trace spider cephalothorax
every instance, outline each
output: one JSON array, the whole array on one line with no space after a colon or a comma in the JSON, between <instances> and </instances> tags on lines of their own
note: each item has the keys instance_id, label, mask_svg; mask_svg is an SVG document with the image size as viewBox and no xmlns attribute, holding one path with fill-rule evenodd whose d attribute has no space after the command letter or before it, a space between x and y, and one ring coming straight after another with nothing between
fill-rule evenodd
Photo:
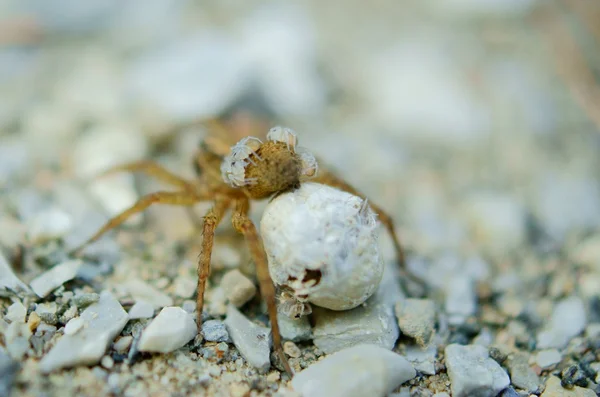
<instances>
[{"instance_id":1,"label":"spider cephalothorax","mask_svg":"<svg viewBox=\"0 0 600 397\"><path fill-rule=\"evenodd\" d=\"M74 251L79 252L88 244L96 240L106 232L120 225L134 214L142 211L154 204L164 204L190 207L204 201L210 201L214 204L204 217L201 234L202 248L198 263L198 278L196 304L197 326L201 327L205 288L209 273L215 230L228 210L233 212L231 218L233 228L244 236L256 268L256 274L262 297L266 302L272 334L273 346L287 372L293 374L283 352L277 319L276 290L270 275L262 239L249 215L251 200L270 198L299 187L307 179L339 189L360 197L365 198L349 184L323 168L317 170L317 159L308 151L298 146L297 135L289 128L273 127L266 135L266 139L245 137L232 146L227 144L227 131L221 128L222 135L210 135L205 138L195 159L194 164L198 173L198 181L189 181L174 174L154 162L142 161L116 167L106 172L124 171L141 172L175 188L175 191L160 191L142 197L130 208L112 218L84 244ZM392 236L400 264L404 263L402 249L396 236L391 217L370 201L370 206ZM299 302L284 302L282 309L295 315L307 314L311 308Z\"/></svg>"}]
</instances>

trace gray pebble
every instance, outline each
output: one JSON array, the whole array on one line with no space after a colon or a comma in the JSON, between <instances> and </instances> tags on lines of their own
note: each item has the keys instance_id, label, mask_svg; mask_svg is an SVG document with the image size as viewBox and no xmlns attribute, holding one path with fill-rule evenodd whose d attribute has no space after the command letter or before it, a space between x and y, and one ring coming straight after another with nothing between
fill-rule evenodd
<instances>
[{"instance_id":1,"label":"gray pebble","mask_svg":"<svg viewBox=\"0 0 600 397\"><path fill-rule=\"evenodd\" d=\"M271 340L270 329L256 325L249 320L232 305L228 305L225 324L233 342L244 358L248 363L259 370L259 372L264 373L270 368L270 352Z\"/></svg>"},{"instance_id":2,"label":"gray pebble","mask_svg":"<svg viewBox=\"0 0 600 397\"><path fill-rule=\"evenodd\" d=\"M225 325L222 321L216 320L208 320L202 324L202 333L205 340L211 342L226 342L230 343L231 341L229 334Z\"/></svg>"},{"instance_id":3,"label":"gray pebble","mask_svg":"<svg viewBox=\"0 0 600 397\"><path fill-rule=\"evenodd\" d=\"M87 325L74 335L64 335L40 362L40 368L42 372L47 373L57 369L83 364L94 364L98 363L115 337L121 332L128 320L127 314L118 301L110 292L104 291L100 295L99 301L91 305L81 313L81 317Z\"/></svg>"},{"instance_id":4,"label":"gray pebble","mask_svg":"<svg viewBox=\"0 0 600 397\"><path fill-rule=\"evenodd\" d=\"M371 345L359 345L340 351L327 357L295 375L291 382L293 389L304 397L360 397L364 396L379 397L385 397L400 385L416 376L416 371L404 357L379 346Z\"/></svg>"},{"instance_id":5,"label":"gray pebble","mask_svg":"<svg viewBox=\"0 0 600 397\"><path fill-rule=\"evenodd\" d=\"M450 324L460 324L464 322L466 318L475 314L477 307L477 302L474 282L467 274L457 274L449 278L445 287L446 296L445 305L445 310L448 315Z\"/></svg>"},{"instance_id":6,"label":"gray pebble","mask_svg":"<svg viewBox=\"0 0 600 397\"><path fill-rule=\"evenodd\" d=\"M523 389L529 393L533 393L538 390L540 383L538 376L529 365L529 358L527 354L521 353L510 354L507 360L506 365L510 374L512 384L519 389Z\"/></svg>"},{"instance_id":7,"label":"gray pebble","mask_svg":"<svg viewBox=\"0 0 600 397\"><path fill-rule=\"evenodd\" d=\"M256 288L252 281L238 270L234 269L226 273L221 280L221 286L229 302L239 308L253 298L256 293Z\"/></svg>"},{"instance_id":8,"label":"gray pebble","mask_svg":"<svg viewBox=\"0 0 600 397\"><path fill-rule=\"evenodd\" d=\"M100 298L100 296L96 293L82 293L84 294L75 295L73 298L73 302L77 308L81 309L85 308L91 304L98 302Z\"/></svg>"},{"instance_id":9,"label":"gray pebble","mask_svg":"<svg viewBox=\"0 0 600 397\"><path fill-rule=\"evenodd\" d=\"M291 318L284 314L278 312L278 323L281 335L284 340L288 340L296 342L310 340L312 337L312 332L308 317L304 316L298 319Z\"/></svg>"},{"instance_id":10,"label":"gray pebble","mask_svg":"<svg viewBox=\"0 0 600 397\"><path fill-rule=\"evenodd\" d=\"M572 296L562 300L556 304L551 319L545 329L540 332L537 336L537 347L541 349L551 348L555 348L559 349L565 347L572 338L578 335L585 329L586 323L586 316L584 304L580 297Z\"/></svg>"},{"instance_id":11,"label":"gray pebble","mask_svg":"<svg viewBox=\"0 0 600 397\"><path fill-rule=\"evenodd\" d=\"M548 349L546 350L542 350L537 353L535 360L538 365L543 369L546 369L554 365L559 363L562 359L562 354L558 350L554 349Z\"/></svg>"},{"instance_id":12,"label":"gray pebble","mask_svg":"<svg viewBox=\"0 0 600 397\"><path fill-rule=\"evenodd\" d=\"M413 365L416 370L423 374L428 375L435 375L436 372L435 367L435 361L437 354L437 349L434 345L427 348L423 348L416 346L410 346L405 349L405 356L408 361Z\"/></svg>"},{"instance_id":13,"label":"gray pebble","mask_svg":"<svg viewBox=\"0 0 600 397\"><path fill-rule=\"evenodd\" d=\"M132 320L137 319L152 318L154 315L154 309L153 305L143 300L139 300L132 306L128 313L129 319Z\"/></svg>"},{"instance_id":14,"label":"gray pebble","mask_svg":"<svg viewBox=\"0 0 600 397\"><path fill-rule=\"evenodd\" d=\"M487 349L479 345L463 346L455 344L451 344L446 347L445 352L446 365L451 383L452 396L457 397L461 397L465 396L480 397L495 396L509 386L510 381L509 377L499 364L489 357Z\"/></svg>"},{"instance_id":15,"label":"gray pebble","mask_svg":"<svg viewBox=\"0 0 600 397\"><path fill-rule=\"evenodd\" d=\"M58 307L56 302L50 302L46 303L40 303L36 305L35 312L38 314L42 321L50 325L56 325L58 320L57 315Z\"/></svg>"},{"instance_id":16,"label":"gray pebble","mask_svg":"<svg viewBox=\"0 0 600 397\"><path fill-rule=\"evenodd\" d=\"M424 346L429 344L434 333L435 317L435 305L433 301L425 299L407 299L397 303L395 307L396 316L398 317L398 324L402 333L416 340L419 345Z\"/></svg>"}]
</instances>

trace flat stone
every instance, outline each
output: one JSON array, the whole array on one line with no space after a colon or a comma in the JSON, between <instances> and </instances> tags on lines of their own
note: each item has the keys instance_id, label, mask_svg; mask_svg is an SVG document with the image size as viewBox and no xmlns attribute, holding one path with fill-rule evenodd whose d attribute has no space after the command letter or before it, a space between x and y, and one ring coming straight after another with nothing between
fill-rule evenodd
<instances>
[{"instance_id":1,"label":"flat stone","mask_svg":"<svg viewBox=\"0 0 600 397\"><path fill-rule=\"evenodd\" d=\"M280 332L282 339L297 342L310 340L312 337L312 331L308 316L304 316L298 319L293 319L282 313L278 313L278 323Z\"/></svg>"},{"instance_id":2,"label":"flat stone","mask_svg":"<svg viewBox=\"0 0 600 397\"><path fill-rule=\"evenodd\" d=\"M529 393L533 393L537 391L540 385L539 377L529 365L529 355L522 353L517 353L509 355L506 365L510 374L512 384L518 388L526 391Z\"/></svg>"},{"instance_id":3,"label":"flat stone","mask_svg":"<svg viewBox=\"0 0 600 397\"><path fill-rule=\"evenodd\" d=\"M156 309L173 305L173 299L159 290L139 279L134 279L127 282L124 286L136 301L144 301L151 304Z\"/></svg>"},{"instance_id":4,"label":"flat stone","mask_svg":"<svg viewBox=\"0 0 600 397\"><path fill-rule=\"evenodd\" d=\"M562 388L561 381L557 376L550 376L546 382L545 389L541 396L542 397L596 397L596 393L590 389L575 386L571 389Z\"/></svg>"},{"instance_id":5,"label":"flat stone","mask_svg":"<svg viewBox=\"0 0 600 397\"><path fill-rule=\"evenodd\" d=\"M537 345L538 349L555 348L560 349L566 346L570 340L581 333L585 329L586 323L586 316L584 302L578 297L572 296L559 301L554 308L551 319L547 326L537 335Z\"/></svg>"},{"instance_id":6,"label":"flat stone","mask_svg":"<svg viewBox=\"0 0 600 397\"><path fill-rule=\"evenodd\" d=\"M401 332L406 335L415 339L420 346L425 346L429 344L434 333L435 317L435 302L425 299L407 299L396 304L395 311L398 318L398 324Z\"/></svg>"},{"instance_id":7,"label":"flat stone","mask_svg":"<svg viewBox=\"0 0 600 397\"><path fill-rule=\"evenodd\" d=\"M0 254L0 296L9 296L12 294L23 295L27 295L31 294L30 288L17 277L14 273L8 261L5 257L1 251Z\"/></svg>"},{"instance_id":8,"label":"flat stone","mask_svg":"<svg viewBox=\"0 0 600 397\"><path fill-rule=\"evenodd\" d=\"M435 375L436 372L435 367L435 361L437 354L437 348L434 346L430 346L426 348L422 348L418 346L410 346L405 349L405 355L406 359L410 362L417 371L423 374L428 375Z\"/></svg>"},{"instance_id":9,"label":"flat stone","mask_svg":"<svg viewBox=\"0 0 600 397\"><path fill-rule=\"evenodd\" d=\"M64 236L68 234L72 227L73 222L69 214L57 208L51 208L40 212L27 222L27 239L34 244L40 244L50 240L62 238Z\"/></svg>"},{"instance_id":10,"label":"flat stone","mask_svg":"<svg viewBox=\"0 0 600 397\"><path fill-rule=\"evenodd\" d=\"M81 318L83 317L72 318L65 326L64 331L65 336L66 335L73 335L77 333L79 331L85 326L85 321Z\"/></svg>"},{"instance_id":11,"label":"flat stone","mask_svg":"<svg viewBox=\"0 0 600 397\"><path fill-rule=\"evenodd\" d=\"M560 363L562 359L562 354L556 349L548 349L546 350L542 350L538 352L535 357L535 361L542 369L546 369L551 367L556 364Z\"/></svg>"},{"instance_id":12,"label":"flat stone","mask_svg":"<svg viewBox=\"0 0 600 397\"><path fill-rule=\"evenodd\" d=\"M446 365L451 383L452 396L457 397L480 397L495 396L509 386L510 380L508 375L497 362L490 358L487 349L479 345L463 346L455 344L449 344L445 350L445 355Z\"/></svg>"},{"instance_id":13,"label":"flat stone","mask_svg":"<svg viewBox=\"0 0 600 397\"><path fill-rule=\"evenodd\" d=\"M415 377L417 372L404 357L379 346L363 344L339 351L312 365L294 376L291 383L294 390L304 397L360 397L364 396L381 397L386 396L403 383Z\"/></svg>"},{"instance_id":14,"label":"flat stone","mask_svg":"<svg viewBox=\"0 0 600 397\"><path fill-rule=\"evenodd\" d=\"M223 288L225 295L230 303L239 308L253 298L257 290L252 281L238 270L234 269L226 273L221 280L221 288Z\"/></svg>"},{"instance_id":15,"label":"flat stone","mask_svg":"<svg viewBox=\"0 0 600 397\"><path fill-rule=\"evenodd\" d=\"M98 302L91 305L81 313L81 317L85 323L85 328L73 335L64 335L40 362L40 368L42 372L47 373L58 369L80 365L92 365L98 363L115 337L122 331L128 320L127 314L118 301L109 291L103 291Z\"/></svg>"},{"instance_id":16,"label":"flat stone","mask_svg":"<svg viewBox=\"0 0 600 397\"><path fill-rule=\"evenodd\" d=\"M143 331L138 346L139 351L168 353L180 348L186 344L197 335L197 327L192 315L178 307L164 307L157 316Z\"/></svg>"},{"instance_id":17,"label":"flat stone","mask_svg":"<svg viewBox=\"0 0 600 397\"><path fill-rule=\"evenodd\" d=\"M129 311L128 315L130 320L138 319L151 318L154 316L154 306L146 301L140 300L133 305Z\"/></svg>"},{"instance_id":18,"label":"flat stone","mask_svg":"<svg viewBox=\"0 0 600 397\"><path fill-rule=\"evenodd\" d=\"M270 367L270 356L271 338L270 329L255 324L249 320L232 305L228 305L227 310L227 316L225 320L225 325L234 344L246 361L262 373L266 373Z\"/></svg>"},{"instance_id":19,"label":"flat stone","mask_svg":"<svg viewBox=\"0 0 600 397\"><path fill-rule=\"evenodd\" d=\"M34 292L40 297L45 297L51 293L51 292L65 283L75 278L79 269L82 264L82 260L69 260L53 267L53 268L37 277L31 281L30 285Z\"/></svg>"},{"instance_id":20,"label":"flat stone","mask_svg":"<svg viewBox=\"0 0 600 397\"><path fill-rule=\"evenodd\" d=\"M229 334L225 325L222 321L216 320L209 320L202 323L202 334L205 340L211 342L231 342Z\"/></svg>"},{"instance_id":21,"label":"flat stone","mask_svg":"<svg viewBox=\"0 0 600 397\"><path fill-rule=\"evenodd\" d=\"M8 307L6 315L4 317L5 320L9 320L11 322L17 322L24 323L27 315L27 309L19 300Z\"/></svg>"}]
</instances>

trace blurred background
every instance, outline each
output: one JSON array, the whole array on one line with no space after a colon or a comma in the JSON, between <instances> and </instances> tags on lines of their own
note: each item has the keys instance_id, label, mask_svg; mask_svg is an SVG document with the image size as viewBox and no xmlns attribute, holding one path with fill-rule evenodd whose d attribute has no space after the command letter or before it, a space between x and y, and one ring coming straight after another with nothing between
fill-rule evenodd
<instances>
[{"instance_id":1,"label":"blurred background","mask_svg":"<svg viewBox=\"0 0 600 397\"><path fill-rule=\"evenodd\" d=\"M572 235L582 236L600 225L599 151L600 147L600 3L595 0L541 1L530 0L358 1L305 2L144 0L89 0L85 1L5 0L0 1L0 184L6 189L24 188L53 192L56 177L86 181L105 166L151 156L183 175L192 176L191 157L206 130L202 120L221 118L229 120L228 127L249 132L259 119L265 128L281 123L298 131L300 142L392 214L411 253L478 251L504 256L526 246L561 247ZM99 185L91 190L109 214L118 212L138 196L129 178L110 185ZM22 218L37 201L26 194L15 199Z\"/></svg>"}]
</instances>

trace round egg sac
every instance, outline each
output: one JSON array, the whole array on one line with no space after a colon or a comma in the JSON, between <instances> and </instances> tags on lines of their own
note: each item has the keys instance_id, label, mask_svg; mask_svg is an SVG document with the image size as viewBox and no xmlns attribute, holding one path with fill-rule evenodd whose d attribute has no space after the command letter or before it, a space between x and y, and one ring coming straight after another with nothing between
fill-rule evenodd
<instances>
[{"instance_id":1,"label":"round egg sac","mask_svg":"<svg viewBox=\"0 0 600 397\"><path fill-rule=\"evenodd\" d=\"M378 220L366 201L356 196L328 186L315 183L303 183L300 188L277 196L268 204L263 214L260 227L269 264L269 272L276 285L291 290L299 302L307 302L333 310L348 310L361 304L375 292L382 278L383 264L378 245Z\"/></svg>"}]
</instances>

